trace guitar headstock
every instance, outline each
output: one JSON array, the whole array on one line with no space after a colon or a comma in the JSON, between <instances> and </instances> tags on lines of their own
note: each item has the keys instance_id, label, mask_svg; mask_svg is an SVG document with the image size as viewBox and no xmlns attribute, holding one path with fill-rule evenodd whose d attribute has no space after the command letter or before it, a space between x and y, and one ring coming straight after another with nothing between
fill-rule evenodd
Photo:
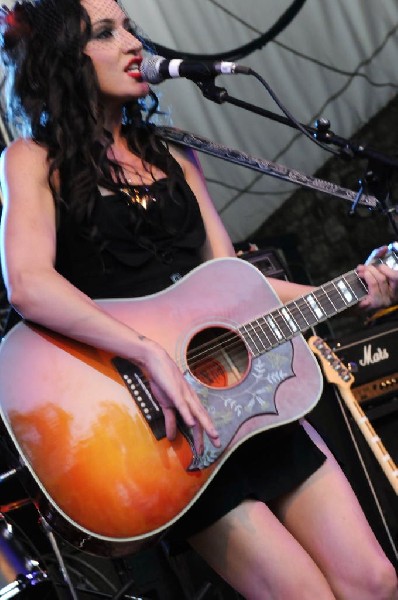
<instances>
[{"instance_id":1,"label":"guitar headstock","mask_svg":"<svg viewBox=\"0 0 398 600\"><path fill-rule=\"evenodd\" d=\"M331 349L329 345L321 338L317 336L313 336L308 340L308 344L315 355L319 357L323 371L328 382L341 386L350 388L354 381L354 378L351 372Z\"/></svg>"}]
</instances>

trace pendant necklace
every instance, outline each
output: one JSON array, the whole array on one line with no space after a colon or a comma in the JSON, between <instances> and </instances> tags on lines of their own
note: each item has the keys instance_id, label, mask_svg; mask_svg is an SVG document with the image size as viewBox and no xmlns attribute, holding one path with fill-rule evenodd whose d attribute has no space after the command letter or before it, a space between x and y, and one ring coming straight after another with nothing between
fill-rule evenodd
<instances>
[{"instance_id":1,"label":"pendant necklace","mask_svg":"<svg viewBox=\"0 0 398 600\"><path fill-rule=\"evenodd\" d=\"M121 188L121 192L126 195L129 200L132 204L140 204L143 208L147 209L150 202L156 202L156 198L149 194L149 188L146 186L144 186L144 193L135 185L133 185L131 181L127 180L128 187Z\"/></svg>"},{"instance_id":2,"label":"pendant necklace","mask_svg":"<svg viewBox=\"0 0 398 600\"><path fill-rule=\"evenodd\" d=\"M125 187L121 188L121 192L126 195L128 199L131 204L139 204L146 210L151 202L156 202L156 198L150 193L149 187L144 184L134 184L130 179L126 178L126 183L129 184Z\"/></svg>"},{"instance_id":3,"label":"pendant necklace","mask_svg":"<svg viewBox=\"0 0 398 600\"><path fill-rule=\"evenodd\" d=\"M143 176L133 165L126 161L116 158L114 150L112 149L113 158L119 165L121 169L121 173L125 185L119 189L128 200L129 205L139 204L145 211L152 202L156 202L156 198L151 194L150 187L151 184L147 185L144 182ZM138 184L133 182L132 175L142 181ZM152 183L156 181L152 175ZM147 173L151 173L150 168Z\"/></svg>"}]
</instances>

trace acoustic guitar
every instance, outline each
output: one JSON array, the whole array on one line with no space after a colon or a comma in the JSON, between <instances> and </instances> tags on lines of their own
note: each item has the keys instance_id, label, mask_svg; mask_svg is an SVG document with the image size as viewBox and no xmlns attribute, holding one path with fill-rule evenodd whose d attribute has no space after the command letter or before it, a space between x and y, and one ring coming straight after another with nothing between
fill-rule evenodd
<instances>
[{"instance_id":1,"label":"acoustic guitar","mask_svg":"<svg viewBox=\"0 0 398 600\"><path fill-rule=\"evenodd\" d=\"M5 336L0 349L0 414L9 435L27 469L40 510L51 526L70 542L93 553L116 556L132 552L161 536L198 498L232 452L251 436L299 419L311 410L318 400L322 389L322 377L317 361L300 333L355 304L367 294L366 286L354 270L283 306L257 267L238 258L224 258L210 261L198 267L171 287L156 294L137 299L97 300L103 310L162 345L174 359L210 414L220 434L221 448L215 448L205 436L204 452L200 455L195 452L191 431L180 422L177 438L171 442L166 439L162 412L152 393L145 375L132 363L103 351L77 342L28 322L20 322ZM397 268L397 249L392 247L383 261Z\"/></svg>"}]
</instances>

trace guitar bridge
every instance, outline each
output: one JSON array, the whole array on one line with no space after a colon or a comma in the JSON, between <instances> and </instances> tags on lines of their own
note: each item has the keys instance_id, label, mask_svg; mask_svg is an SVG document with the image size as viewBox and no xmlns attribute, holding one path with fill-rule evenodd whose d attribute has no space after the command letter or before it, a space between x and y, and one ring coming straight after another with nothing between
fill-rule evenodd
<instances>
[{"instance_id":1,"label":"guitar bridge","mask_svg":"<svg viewBox=\"0 0 398 600\"><path fill-rule=\"evenodd\" d=\"M122 379L131 396L150 428L156 439L160 440L166 437L164 418L163 413L158 404L153 396L142 372L136 365L127 360L120 357L113 357L112 362Z\"/></svg>"}]
</instances>

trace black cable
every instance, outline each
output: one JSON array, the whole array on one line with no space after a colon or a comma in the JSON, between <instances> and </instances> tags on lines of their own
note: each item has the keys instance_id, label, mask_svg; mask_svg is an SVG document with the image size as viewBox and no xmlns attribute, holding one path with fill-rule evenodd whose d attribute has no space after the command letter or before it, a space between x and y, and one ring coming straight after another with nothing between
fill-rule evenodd
<instances>
[{"instance_id":1,"label":"black cable","mask_svg":"<svg viewBox=\"0 0 398 600\"><path fill-rule=\"evenodd\" d=\"M325 108L334 100L343 94L343 93L349 86L355 77L358 70L363 66L370 63L383 48L390 37L392 31L395 31L396 27L395 25L394 28L388 32L382 43L373 51L371 55L359 63L355 71L351 75L350 77L339 90L327 98L316 114L311 119L312 122L318 118L323 114ZM261 178L263 175L261 174L254 177L251 183L246 185L242 192L234 195L223 207L220 211L221 214L230 208L243 194L248 192ZM278 161L291 147L295 143L301 134L296 132L292 137L288 143L281 149L273 159L273 161Z\"/></svg>"},{"instance_id":2,"label":"black cable","mask_svg":"<svg viewBox=\"0 0 398 600\"><path fill-rule=\"evenodd\" d=\"M240 47L220 53L210 54L200 54L174 50L164 46L154 41L149 42L156 48L157 53L168 59L179 58L203 61L215 61L222 60L235 61L240 60L245 57L262 48L282 32L295 18L307 0L293 0L292 3L275 23L264 33L254 40Z\"/></svg>"},{"instance_id":3,"label":"black cable","mask_svg":"<svg viewBox=\"0 0 398 600\"><path fill-rule=\"evenodd\" d=\"M158 52L166 58L182 58L207 61L228 60L236 61L247 56L254 51L261 48L271 41L283 49L292 54L337 74L344 75L351 77L359 77L364 79L373 87L389 87L398 88L398 85L393 82L376 82L370 79L366 74L357 72L359 68L369 61L361 62L354 71L347 71L333 66L305 54L290 47L275 39L291 22L301 9L304 2L298 7L292 4L278 20L267 32L263 34L257 29L233 13L228 9L222 6L215 0L208 0L232 18L260 36L253 41L239 48L225 52L207 55L194 53L182 52L178 52L162 45L154 43ZM387 33L382 43L371 56L370 60L383 48L385 44L396 32L398 28L397 23ZM253 44L254 48L250 49Z\"/></svg>"},{"instance_id":4,"label":"black cable","mask_svg":"<svg viewBox=\"0 0 398 600\"><path fill-rule=\"evenodd\" d=\"M298 57L308 61L312 63L336 74L346 76L352 79L355 77L359 77L364 79L373 87L389 87L398 88L398 84L391 82L376 82L370 79L370 77L364 73L359 72L359 69L368 64L383 50L388 40L396 34L398 29L398 24L395 24L393 28L389 30L381 43L368 58L360 62L354 71L348 71L334 67L315 58L309 56L286 45L278 41L274 41L275 45Z\"/></svg>"},{"instance_id":5,"label":"black cable","mask_svg":"<svg viewBox=\"0 0 398 600\"><path fill-rule=\"evenodd\" d=\"M326 144L320 141L297 120L283 104L272 89L265 79L255 71L253 69L249 69L249 74L255 77L265 88L273 100L286 116L303 135L309 139L318 146L330 153L336 156L341 156L340 152L335 150Z\"/></svg>"},{"instance_id":6,"label":"black cable","mask_svg":"<svg viewBox=\"0 0 398 600\"><path fill-rule=\"evenodd\" d=\"M79 586L85 586L84 588L88 593L93 592L100 592L100 591L93 581L88 578L88 576L78 569L68 564L68 572L74 575L76 580L73 587L77 588ZM47 557L47 562L51 563L57 567L59 567L56 556ZM54 585L63 585L62 579L61 582L54 581ZM59 571L56 575L60 576Z\"/></svg>"},{"instance_id":7,"label":"black cable","mask_svg":"<svg viewBox=\"0 0 398 600\"><path fill-rule=\"evenodd\" d=\"M349 76L350 80L339 91L339 92L328 98L313 120L318 117L326 106L333 100L340 96L346 89L353 78L358 77L364 78L368 83L374 87L398 87L397 85L391 82L380 83L374 82L365 74L358 71L365 65L369 64L384 47L387 42L396 32L398 28L396 23L387 33L381 43L372 53L369 57L359 63L354 71L346 71L331 66L316 59L295 50L277 41L273 40L275 44L289 52L337 74ZM250 184L240 191L237 188L237 193L222 210L228 208L244 193L252 193L249 188L261 179L262 175L257 175ZM230 16L255 32L259 31L224 7L214 0L210 0L211 2ZM185 53L180 53L178 57L194 57L199 60L201 56L209 61L212 57L216 60L227 56L227 54L205 55L201 55ZM295 134L288 144L279 152L275 160L284 154L298 138L300 134ZM228 187L222 183L214 180L211 182L216 183L222 187ZM157 45L158 49L163 48L166 52L170 50ZM239 49L230 52L238 52ZM289 11L293 6L292 4Z\"/></svg>"},{"instance_id":8,"label":"black cable","mask_svg":"<svg viewBox=\"0 0 398 600\"><path fill-rule=\"evenodd\" d=\"M48 555L41 552L33 542L31 538L24 530L21 525L18 524L13 517L12 518L8 512L6 518L17 532L21 538L21 542L28 552L32 552L34 556L30 557L39 561L39 565L42 565L44 571L47 575L48 579L37 585L47 584L51 584L54 589L56 588L55 583L50 576L50 567L51 557L48 561ZM57 600L62 600L62 598L55 591Z\"/></svg>"},{"instance_id":9,"label":"black cable","mask_svg":"<svg viewBox=\"0 0 398 600\"><path fill-rule=\"evenodd\" d=\"M119 590L112 598L111 600L122 600L125 593L131 589L134 584L135 586L135 582L133 579L128 582L121 588ZM139 600L145 600L145 598L141 596Z\"/></svg>"},{"instance_id":10,"label":"black cable","mask_svg":"<svg viewBox=\"0 0 398 600\"><path fill-rule=\"evenodd\" d=\"M109 578L105 576L102 572L88 562L73 554L69 553L67 554L63 554L65 562L73 561L78 564L85 568L98 578L102 582L108 586L109 590L114 594L117 590L116 586L111 582Z\"/></svg>"},{"instance_id":11,"label":"black cable","mask_svg":"<svg viewBox=\"0 0 398 600\"><path fill-rule=\"evenodd\" d=\"M370 57L370 58L360 63L354 71L348 71L334 67L317 59L307 55L288 46L278 40L271 40L274 44L296 56L319 66L337 74L355 77L360 77L365 79L368 83L374 87L393 87L398 88L398 85L392 82L388 82L380 83L372 81L366 74L358 72L359 68L370 62L384 47L388 40L395 35L398 29L398 24L395 24L387 33L379 46L375 50ZM215 0L208 0L237 22L241 24L253 32L261 35L261 31L228 9L222 6Z\"/></svg>"}]
</instances>

